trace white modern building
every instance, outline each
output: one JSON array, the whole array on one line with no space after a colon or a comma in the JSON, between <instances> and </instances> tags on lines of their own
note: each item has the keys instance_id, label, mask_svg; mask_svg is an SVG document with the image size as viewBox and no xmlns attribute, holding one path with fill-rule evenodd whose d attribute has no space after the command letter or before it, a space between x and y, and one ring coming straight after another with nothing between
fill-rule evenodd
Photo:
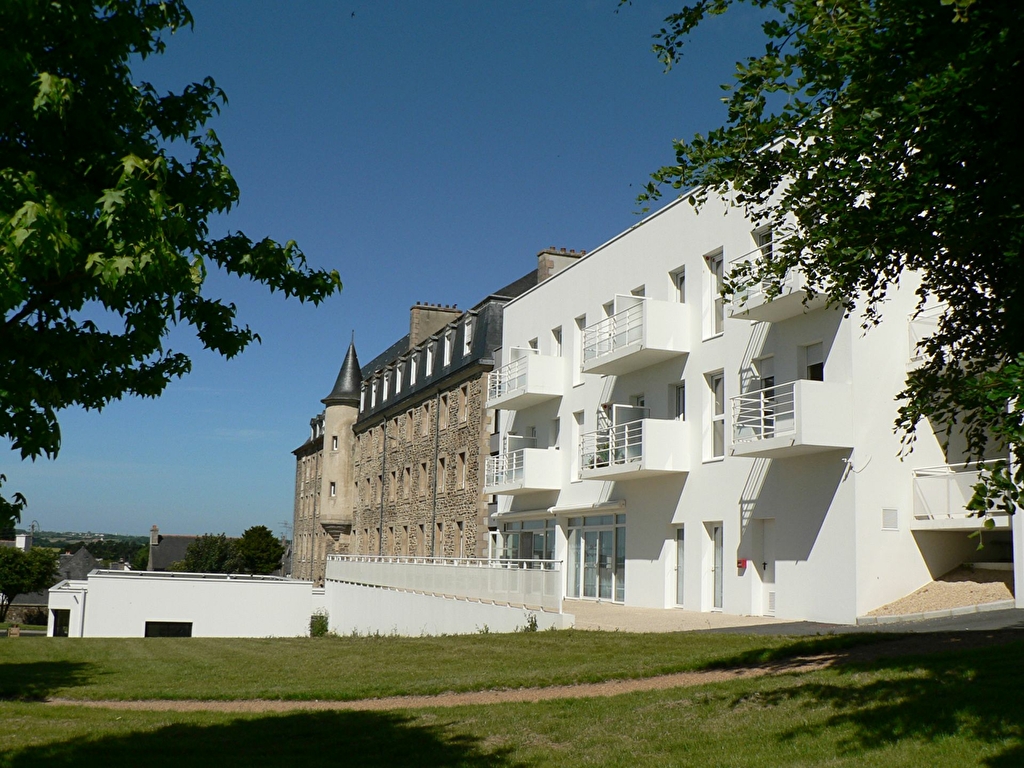
<instances>
[{"instance_id":1,"label":"white modern building","mask_svg":"<svg viewBox=\"0 0 1024 768\"><path fill-rule=\"evenodd\" d=\"M884 306L884 323L865 333L859 320L806 295L800 274L792 274L772 300L756 285L726 304L718 289L731 264L772 246L771 231L755 231L740 211L712 198L699 215L684 201L675 202L505 305L501 365L491 375L486 407L503 409L501 450L488 461L485 491L497 495L497 546L502 556L563 561L567 597L646 606L846 623L910 593L966 560L1013 562L1009 519L996 517L981 552L968 534L984 525L964 510L975 475L923 424L912 455L901 462L894 398L916 358L915 342L927 332L928 316L912 318L914 278L908 274Z\"/></svg>"}]
</instances>

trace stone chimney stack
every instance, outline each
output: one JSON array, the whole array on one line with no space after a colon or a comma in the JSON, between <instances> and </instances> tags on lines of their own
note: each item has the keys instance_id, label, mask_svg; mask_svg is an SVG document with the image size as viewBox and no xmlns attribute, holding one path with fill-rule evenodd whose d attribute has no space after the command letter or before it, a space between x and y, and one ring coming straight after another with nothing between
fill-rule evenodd
<instances>
[{"instance_id":1,"label":"stone chimney stack","mask_svg":"<svg viewBox=\"0 0 1024 768\"><path fill-rule=\"evenodd\" d=\"M159 529L157 525L152 525L150 533L150 546L158 546L160 538Z\"/></svg>"},{"instance_id":2,"label":"stone chimney stack","mask_svg":"<svg viewBox=\"0 0 1024 768\"><path fill-rule=\"evenodd\" d=\"M577 260L585 255L587 251L568 250L564 248L558 249L553 246L538 252L538 284L569 266Z\"/></svg>"},{"instance_id":3,"label":"stone chimney stack","mask_svg":"<svg viewBox=\"0 0 1024 768\"><path fill-rule=\"evenodd\" d=\"M429 304L420 302L410 308L410 314L409 349L412 349L461 315L462 311L454 305Z\"/></svg>"}]
</instances>

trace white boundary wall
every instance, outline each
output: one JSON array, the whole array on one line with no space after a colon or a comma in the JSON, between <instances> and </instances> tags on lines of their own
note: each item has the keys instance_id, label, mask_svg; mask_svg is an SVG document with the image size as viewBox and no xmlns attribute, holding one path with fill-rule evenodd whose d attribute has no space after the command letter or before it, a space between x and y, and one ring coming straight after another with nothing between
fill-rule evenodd
<instances>
[{"instance_id":1,"label":"white boundary wall","mask_svg":"<svg viewBox=\"0 0 1024 768\"><path fill-rule=\"evenodd\" d=\"M330 630L339 634L420 636L473 633L487 631L499 633L512 632L527 626L531 615L536 617L538 630L573 626L574 617L568 614L532 611L526 609L382 588L331 581L327 581L325 589Z\"/></svg>"},{"instance_id":2,"label":"white boundary wall","mask_svg":"<svg viewBox=\"0 0 1024 768\"><path fill-rule=\"evenodd\" d=\"M193 637L291 637L308 635L310 617L313 610L313 587L311 582L279 578L209 574L95 571L84 581L62 582L50 590L50 614L48 634L53 634L53 609L71 610L69 635L75 637L145 637L145 622L191 622Z\"/></svg>"}]
</instances>

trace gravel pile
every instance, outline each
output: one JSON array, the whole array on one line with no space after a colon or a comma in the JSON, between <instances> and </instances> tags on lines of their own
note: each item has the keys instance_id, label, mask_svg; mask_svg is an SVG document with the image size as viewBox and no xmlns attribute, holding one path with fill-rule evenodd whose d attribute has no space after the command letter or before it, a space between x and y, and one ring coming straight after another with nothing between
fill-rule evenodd
<instances>
[{"instance_id":1,"label":"gravel pile","mask_svg":"<svg viewBox=\"0 0 1024 768\"><path fill-rule=\"evenodd\" d=\"M961 566L908 596L870 612L868 616L891 616L977 605L1014 598L1012 571L977 568Z\"/></svg>"}]
</instances>

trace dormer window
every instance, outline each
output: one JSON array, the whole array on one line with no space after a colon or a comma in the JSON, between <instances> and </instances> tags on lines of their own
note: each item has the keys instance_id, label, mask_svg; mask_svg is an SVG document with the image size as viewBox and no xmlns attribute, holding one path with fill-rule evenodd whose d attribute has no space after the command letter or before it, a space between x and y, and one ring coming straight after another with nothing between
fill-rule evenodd
<instances>
[{"instance_id":1,"label":"dormer window","mask_svg":"<svg viewBox=\"0 0 1024 768\"><path fill-rule=\"evenodd\" d=\"M443 365L447 367L451 364L452 359L453 329L449 329L444 333L443 360Z\"/></svg>"},{"instance_id":2,"label":"dormer window","mask_svg":"<svg viewBox=\"0 0 1024 768\"><path fill-rule=\"evenodd\" d=\"M391 373L389 372L385 372L383 378L382 402L388 399L390 393Z\"/></svg>"},{"instance_id":3,"label":"dormer window","mask_svg":"<svg viewBox=\"0 0 1024 768\"><path fill-rule=\"evenodd\" d=\"M396 370L395 387L395 393L397 394L401 392L402 388L404 374L405 368L405 363L399 363Z\"/></svg>"},{"instance_id":4,"label":"dormer window","mask_svg":"<svg viewBox=\"0 0 1024 768\"><path fill-rule=\"evenodd\" d=\"M434 358L433 339L428 342L428 343L425 349L426 361L426 367L425 376L429 377L433 374Z\"/></svg>"},{"instance_id":5,"label":"dormer window","mask_svg":"<svg viewBox=\"0 0 1024 768\"><path fill-rule=\"evenodd\" d=\"M467 356L470 354L472 345L474 326L473 318L466 318L464 325L463 352L463 356Z\"/></svg>"}]
</instances>

